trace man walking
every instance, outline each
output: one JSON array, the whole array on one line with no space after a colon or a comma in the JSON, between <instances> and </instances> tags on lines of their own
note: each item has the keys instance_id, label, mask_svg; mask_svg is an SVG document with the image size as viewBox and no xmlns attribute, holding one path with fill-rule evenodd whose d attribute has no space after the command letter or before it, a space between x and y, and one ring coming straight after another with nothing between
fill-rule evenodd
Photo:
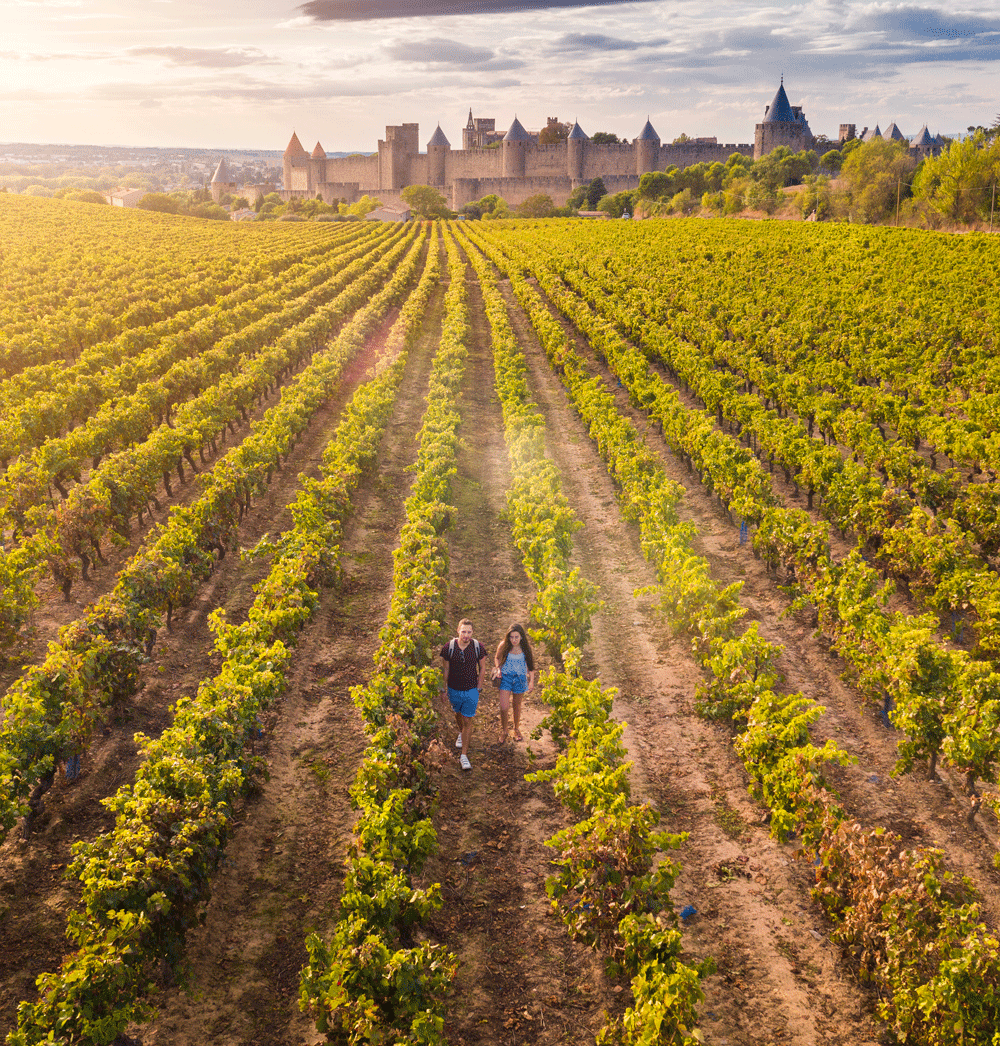
<instances>
[{"instance_id":1,"label":"man walking","mask_svg":"<svg viewBox=\"0 0 1000 1046\"><path fill-rule=\"evenodd\" d=\"M454 747L461 749L460 764L462 769L467 771L473 769L468 756L473 726L473 720L477 707L484 674L487 652L478 640L473 639L473 625L467 618L459 622L457 638L452 639L442 648L440 655L444 662L445 691L455 714L456 724L460 731Z\"/></svg>"}]
</instances>

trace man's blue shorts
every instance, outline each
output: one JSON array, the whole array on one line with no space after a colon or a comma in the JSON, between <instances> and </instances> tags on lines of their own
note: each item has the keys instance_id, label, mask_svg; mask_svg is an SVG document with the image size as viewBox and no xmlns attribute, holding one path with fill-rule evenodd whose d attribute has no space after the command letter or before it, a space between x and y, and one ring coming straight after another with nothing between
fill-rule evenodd
<instances>
[{"instance_id":1,"label":"man's blue shorts","mask_svg":"<svg viewBox=\"0 0 1000 1046\"><path fill-rule=\"evenodd\" d=\"M468 718L474 717L477 709L480 691L476 688L460 691L448 687L448 695L452 708L456 713Z\"/></svg>"}]
</instances>

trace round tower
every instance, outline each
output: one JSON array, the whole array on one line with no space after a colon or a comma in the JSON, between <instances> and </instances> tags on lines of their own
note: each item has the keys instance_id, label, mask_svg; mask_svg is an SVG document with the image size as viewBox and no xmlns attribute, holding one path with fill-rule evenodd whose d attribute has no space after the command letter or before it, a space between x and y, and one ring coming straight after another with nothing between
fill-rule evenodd
<instances>
[{"instance_id":1,"label":"round tower","mask_svg":"<svg viewBox=\"0 0 1000 1046\"><path fill-rule=\"evenodd\" d=\"M283 156L283 188L287 190L297 187L292 183L299 180L293 177L293 169L304 167L308 170L309 155L304 149L294 131ZM309 176L306 175L306 182Z\"/></svg>"},{"instance_id":2,"label":"round tower","mask_svg":"<svg viewBox=\"0 0 1000 1046\"><path fill-rule=\"evenodd\" d=\"M223 195L235 195L237 187L235 179L230 171L225 157L222 157L210 182L210 189L213 200L218 203Z\"/></svg>"},{"instance_id":3,"label":"round tower","mask_svg":"<svg viewBox=\"0 0 1000 1046\"><path fill-rule=\"evenodd\" d=\"M584 175L584 164L585 144L589 139L576 120L572 129L567 138L567 176L575 182L582 182Z\"/></svg>"},{"instance_id":4,"label":"round tower","mask_svg":"<svg viewBox=\"0 0 1000 1046\"><path fill-rule=\"evenodd\" d=\"M310 172L309 187L310 191L316 190L327 181L326 172L326 163L327 159L325 151L318 140L310 157L310 161L309 168Z\"/></svg>"},{"instance_id":5,"label":"round tower","mask_svg":"<svg viewBox=\"0 0 1000 1046\"><path fill-rule=\"evenodd\" d=\"M451 148L449 142L438 123L437 129L427 145L428 163L428 183L433 186L443 186L447 184L447 158Z\"/></svg>"},{"instance_id":6,"label":"round tower","mask_svg":"<svg viewBox=\"0 0 1000 1046\"><path fill-rule=\"evenodd\" d=\"M640 176L645 173L658 170L659 163L660 139L647 117L646 124L634 142L636 161L636 173Z\"/></svg>"},{"instance_id":7,"label":"round tower","mask_svg":"<svg viewBox=\"0 0 1000 1046\"><path fill-rule=\"evenodd\" d=\"M755 136L754 160L758 160L779 146L787 146L794 153L811 146L811 138L801 107L791 107L784 89L782 77L776 94L771 104L766 107L763 121L755 126Z\"/></svg>"},{"instance_id":8,"label":"round tower","mask_svg":"<svg viewBox=\"0 0 1000 1046\"><path fill-rule=\"evenodd\" d=\"M502 141L502 167L503 177L510 178L523 178L525 174L525 168L526 152L530 137L515 115L513 123Z\"/></svg>"}]
</instances>

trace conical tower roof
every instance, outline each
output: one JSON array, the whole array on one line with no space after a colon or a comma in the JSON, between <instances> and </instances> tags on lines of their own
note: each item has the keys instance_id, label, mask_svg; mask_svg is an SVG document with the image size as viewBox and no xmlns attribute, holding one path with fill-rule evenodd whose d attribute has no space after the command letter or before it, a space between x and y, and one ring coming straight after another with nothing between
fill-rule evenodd
<instances>
[{"instance_id":1,"label":"conical tower roof","mask_svg":"<svg viewBox=\"0 0 1000 1046\"><path fill-rule=\"evenodd\" d=\"M311 155L312 158L317 159L325 159L326 155L325 151L318 140Z\"/></svg>"},{"instance_id":2,"label":"conical tower roof","mask_svg":"<svg viewBox=\"0 0 1000 1046\"><path fill-rule=\"evenodd\" d=\"M766 123L781 122L795 122L795 117L783 86L783 77L778 90L766 112L762 122Z\"/></svg>"},{"instance_id":3,"label":"conical tower roof","mask_svg":"<svg viewBox=\"0 0 1000 1046\"><path fill-rule=\"evenodd\" d=\"M221 183L234 184L235 180L231 173L224 156L220 161L211 180L212 183Z\"/></svg>"},{"instance_id":4,"label":"conical tower roof","mask_svg":"<svg viewBox=\"0 0 1000 1046\"><path fill-rule=\"evenodd\" d=\"M573 127L568 136L569 139L576 139L589 140L589 136L584 132L576 120Z\"/></svg>"},{"instance_id":5,"label":"conical tower roof","mask_svg":"<svg viewBox=\"0 0 1000 1046\"><path fill-rule=\"evenodd\" d=\"M294 131L284 153L284 157L309 157L301 144L295 132Z\"/></svg>"},{"instance_id":6,"label":"conical tower roof","mask_svg":"<svg viewBox=\"0 0 1000 1046\"><path fill-rule=\"evenodd\" d=\"M639 141L661 141L655 130L652 126L649 117L647 120L637 139Z\"/></svg>"},{"instance_id":7,"label":"conical tower roof","mask_svg":"<svg viewBox=\"0 0 1000 1046\"><path fill-rule=\"evenodd\" d=\"M932 147L935 143L933 138L929 133L925 123L919 132L910 142L910 147Z\"/></svg>"},{"instance_id":8,"label":"conical tower roof","mask_svg":"<svg viewBox=\"0 0 1000 1046\"><path fill-rule=\"evenodd\" d=\"M503 141L529 141L530 137L519 121L516 115Z\"/></svg>"},{"instance_id":9,"label":"conical tower roof","mask_svg":"<svg viewBox=\"0 0 1000 1046\"><path fill-rule=\"evenodd\" d=\"M862 141L867 142L871 141L882 136L879 126L876 124L875 128L868 131L863 137Z\"/></svg>"},{"instance_id":10,"label":"conical tower roof","mask_svg":"<svg viewBox=\"0 0 1000 1046\"><path fill-rule=\"evenodd\" d=\"M882 134L882 138L886 140L903 141L905 140L905 136L900 132L895 122L892 122Z\"/></svg>"},{"instance_id":11,"label":"conical tower roof","mask_svg":"<svg viewBox=\"0 0 1000 1046\"><path fill-rule=\"evenodd\" d=\"M439 123L432 137L428 143L428 147L432 146L445 147L450 148L450 143L441 128Z\"/></svg>"}]
</instances>

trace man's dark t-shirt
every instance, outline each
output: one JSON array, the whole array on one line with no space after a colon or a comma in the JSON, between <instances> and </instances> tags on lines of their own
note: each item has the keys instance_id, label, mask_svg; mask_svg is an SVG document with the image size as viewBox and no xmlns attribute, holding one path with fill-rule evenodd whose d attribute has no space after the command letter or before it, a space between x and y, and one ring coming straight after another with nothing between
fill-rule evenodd
<instances>
[{"instance_id":1,"label":"man's dark t-shirt","mask_svg":"<svg viewBox=\"0 0 1000 1046\"><path fill-rule=\"evenodd\" d=\"M441 657L449 662L448 685L450 689L461 691L478 688L479 662L486 657L486 650L478 640L473 639L463 651L456 639L444 645L440 653Z\"/></svg>"}]
</instances>

